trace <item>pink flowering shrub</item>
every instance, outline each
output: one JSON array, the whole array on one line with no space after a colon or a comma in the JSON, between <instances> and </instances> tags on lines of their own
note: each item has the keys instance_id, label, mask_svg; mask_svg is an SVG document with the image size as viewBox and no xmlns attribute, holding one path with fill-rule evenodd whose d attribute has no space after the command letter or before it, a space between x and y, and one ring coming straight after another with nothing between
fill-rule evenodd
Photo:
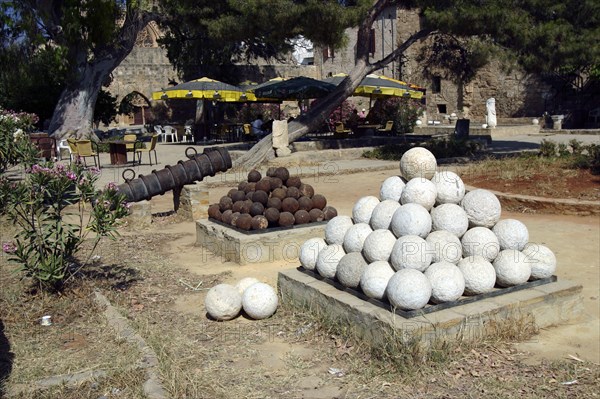
<instances>
[{"instance_id":1,"label":"pink flowering shrub","mask_svg":"<svg viewBox=\"0 0 600 399\"><path fill-rule=\"evenodd\" d=\"M4 171L7 167L22 162L29 166L37 155L38 151L30 141L27 132L29 132L38 121L37 115L26 113L18 113L0 108L0 172Z\"/></svg>"}]
</instances>

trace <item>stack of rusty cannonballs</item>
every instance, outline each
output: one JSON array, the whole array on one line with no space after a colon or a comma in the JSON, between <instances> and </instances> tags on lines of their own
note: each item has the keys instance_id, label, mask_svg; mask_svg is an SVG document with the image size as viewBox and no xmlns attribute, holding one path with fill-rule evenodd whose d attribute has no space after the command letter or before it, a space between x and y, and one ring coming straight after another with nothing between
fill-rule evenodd
<instances>
[{"instance_id":1,"label":"stack of rusty cannonballs","mask_svg":"<svg viewBox=\"0 0 600 399\"><path fill-rule=\"evenodd\" d=\"M289 171L286 167L268 168L267 176L263 177L258 170L249 171L247 180L239 183L237 188L231 189L228 194L220 199L219 203L210 205L208 211L208 217L243 230L262 230L275 227L287 227L329 220L337 216L337 210L333 207L327 205L327 200L323 195L315 194L314 189L310 184L303 183L299 177L290 175Z\"/></svg>"}]
</instances>

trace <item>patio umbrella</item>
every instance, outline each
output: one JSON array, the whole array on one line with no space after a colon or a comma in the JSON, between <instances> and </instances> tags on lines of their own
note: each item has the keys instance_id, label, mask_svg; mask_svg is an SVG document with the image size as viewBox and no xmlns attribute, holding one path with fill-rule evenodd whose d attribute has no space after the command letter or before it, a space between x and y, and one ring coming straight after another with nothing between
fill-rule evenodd
<instances>
[{"instance_id":1,"label":"patio umbrella","mask_svg":"<svg viewBox=\"0 0 600 399\"><path fill-rule=\"evenodd\" d=\"M241 87L232 85L216 80L205 77L190 81L159 91L153 92L152 95L153 100L180 99L196 99L231 102L250 101L255 100L254 94L245 92Z\"/></svg>"},{"instance_id":2,"label":"patio umbrella","mask_svg":"<svg viewBox=\"0 0 600 399\"><path fill-rule=\"evenodd\" d=\"M362 80L360 84L353 93L354 96L362 96L371 98L400 97L409 96L412 98L419 99L423 97L423 92L417 89L418 86L412 85L404 82L380 75L373 74L369 74ZM323 81L338 85L349 75L343 73L339 73Z\"/></svg>"},{"instance_id":3,"label":"patio umbrella","mask_svg":"<svg viewBox=\"0 0 600 399\"><path fill-rule=\"evenodd\" d=\"M254 95L259 99L264 98L282 100L300 100L318 98L325 96L335 89L336 85L307 77L300 76L266 85L254 89Z\"/></svg>"}]
</instances>

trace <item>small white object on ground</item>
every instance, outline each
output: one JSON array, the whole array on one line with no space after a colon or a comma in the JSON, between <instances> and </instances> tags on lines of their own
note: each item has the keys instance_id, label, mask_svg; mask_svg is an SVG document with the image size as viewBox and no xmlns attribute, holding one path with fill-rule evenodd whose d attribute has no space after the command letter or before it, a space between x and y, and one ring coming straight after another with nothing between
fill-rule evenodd
<instances>
[{"instance_id":1,"label":"small white object on ground","mask_svg":"<svg viewBox=\"0 0 600 399\"><path fill-rule=\"evenodd\" d=\"M256 320L268 318L274 314L278 305L278 297L274 288L267 284L258 282L252 285L245 290L242 300L243 309L247 315Z\"/></svg>"},{"instance_id":2,"label":"small white object on ground","mask_svg":"<svg viewBox=\"0 0 600 399\"><path fill-rule=\"evenodd\" d=\"M229 284L218 284L210 289L207 294L205 300L205 306L206 310L211 317L217 320L228 320L232 319L238 315L242 307L242 297L237 288Z\"/></svg>"}]
</instances>

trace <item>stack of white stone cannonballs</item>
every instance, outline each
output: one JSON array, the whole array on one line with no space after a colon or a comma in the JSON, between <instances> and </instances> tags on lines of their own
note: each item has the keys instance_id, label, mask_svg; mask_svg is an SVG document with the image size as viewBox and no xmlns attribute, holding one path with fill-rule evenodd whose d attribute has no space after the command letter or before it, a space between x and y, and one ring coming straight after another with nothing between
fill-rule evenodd
<instances>
[{"instance_id":1,"label":"stack of white stone cannonballs","mask_svg":"<svg viewBox=\"0 0 600 399\"><path fill-rule=\"evenodd\" d=\"M236 317L242 309L250 317L257 320L267 318L274 314L278 305L278 297L274 288L267 284L261 282L257 279L252 277L247 277L240 280L236 285L224 284L219 284L213 287L209 290L205 299L205 307L207 312L213 319L222 321L226 320L230 320Z\"/></svg>"},{"instance_id":2,"label":"stack of white stone cannonballs","mask_svg":"<svg viewBox=\"0 0 600 399\"><path fill-rule=\"evenodd\" d=\"M381 186L380 197L368 196L360 198L353 207L352 217L340 215L330 220L326 226L325 238L311 238L302 245L299 258L304 269L314 270L324 277L337 280L346 287L359 288L369 297L388 300L392 306L406 310L420 309L430 302L440 303L458 300L462 295L475 295L492 291L495 286L508 287L551 276L556 268L556 259L552 251L543 245L530 243L527 227L518 220L508 219L500 220L502 206L496 196L488 190L476 189L465 194L465 186L458 174L448 171L437 171L437 163L433 154L425 148L417 147L406 152L400 160L400 170L403 177L393 176L386 179Z\"/></svg>"}]
</instances>

